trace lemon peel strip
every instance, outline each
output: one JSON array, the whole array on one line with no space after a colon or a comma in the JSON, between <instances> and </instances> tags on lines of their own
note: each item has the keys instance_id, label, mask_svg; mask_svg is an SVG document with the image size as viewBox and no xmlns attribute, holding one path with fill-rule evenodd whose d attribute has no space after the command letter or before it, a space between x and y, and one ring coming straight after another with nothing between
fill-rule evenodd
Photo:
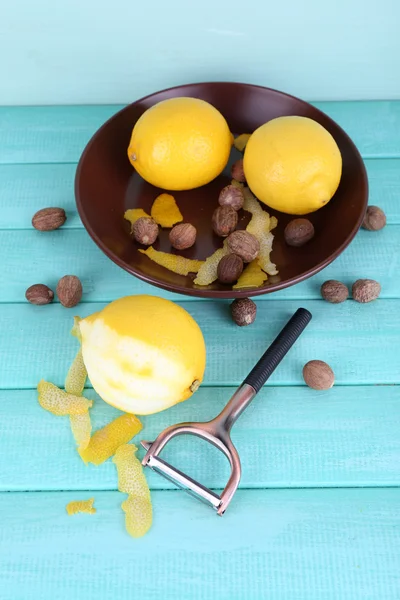
<instances>
[{"instance_id":1,"label":"lemon peel strip","mask_svg":"<svg viewBox=\"0 0 400 600\"><path fill-rule=\"evenodd\" d=\"M70 415L70 425L72 433L79 450L83 450L87 448L91 438L92 426L90 417L88 409L84 413L77 415Z\"/></svg>"},{"instance_id":2,"label":"lemon peel strip","mask_svg":"<svg viewBox=\"0 0 400 600\"><path fill-rule=\"evenodd\" d=\"M82 319L78 316L74 316L74 321L73 326L70 333L71 333L71 335L77 338L80 343L81 343L82 339L81 340L80 323Z\"/></svg>"},{"instance_id":3,"label":"lemon peel strip","mask_svg":"<svg viewBox=\"0 0 400 600\"><path fill-rule=\"evenodd\" d=\"M217 269L218 269L218 265L221 259L230 252L225 240L223 247L218 249L211 255L207 258L198 271L197 276L194 282L197 285L205 286L210 284L217 280L218 276Z\"/></svg>"},{"instance_id":4,"label":"lemon peel strip","mask_svg":"<svg viewBox=\"0 0 400 600\"><path fill-rule=\"evenodd\" d=\"M46 410L57 416L80 415L86 412L93 404L92 400L88 400L82 396L75 396L64 391L52 383L41 380L37 387L39 404Z\"/></svg>"},{"instance_id":5,"label":"lemon peel strip","mask_svg":"<svg viewBox=\"0 0 400 600\"><path fill-rule=\"evenodd\" d=\"M96 431L90 439L89 445L85 448L80 448L78 451L82 459L85 463L89 462L97 466L101 464L114 455L117 450L120 446L125 444L141 431L143 425L136 416L127 412L109 423L104 427Z\"/></svg>"},{"instance_id":6,"label":"lemon peel strip","mask_svg":"<svg viewBox=\"0 0 400 600\"><path fill-rule=\"evenodd\" d=\"M116 465L118 477L118 488L120 492L128 494L128 498L120 504L125 514L125 523L127 531L131 536L136 538L141 537L149 530L152 524L152 508L149 488L144 474L142 465L136 456L137 448L134 444L126 444L119 447L113 459L114 464Z\"/></svg>"},{"instance_id":7,"label":"lemon peel strip","mask_svg":"<svg viewBox=\"0 0 400 600\"><path fill-rule=\"evenodd\" d=\"M239 278L237 282L233 287L233 289L256 288L262 285L268 278L262 269L258 262L258 258L250 262Z\"/></svg>"},{"instance_id":8,"label":"lemon peel strip","mask_svg":"<svg viewBox=\"0 0 400 600\"><path fill-rule=\"evenodd\" d=\"M241 152L243 152L251 136L252 135L248 133L244 133L235 138L233 144L235 148Z\"/></svg>"},{"instance_id":9,"label":"lemon peel strip","mask_svg":"<svg viewBox=\"0 0 400 600\"><path fill-rule=\"evenodd\" d=\"M146 213L143 209L139 208L134 208L136 209L129 209L125 211L124 215L124 219L125 219L130 222L132 226L133 226L136 221L140 218L145 217L150 217L150 215Z\"/></svg>"},{"instance_id":10,"label":"lemon peel strip","mask_svg":"<svg viewBox=\"0 0 400 600\"><path fill-rule=\"evenodd\" d=\"M74 515L80 513L95 514L97 509L93 507L94 502L94 498L91 498L87 500L81 500L73 501L69 502L66 506L66 511L69 516Z\"/></svg>"},{"instance_id":11,"label":"lemon peel strip","mask_svg":"<svg viewBox=\"0 0 400 600\"><path fill-rule=\"evenodd\" d=\"M163 193L156 198L151 209L151 216L157 224L164 228L170 228L177 223L183 221L183 217L173 196L169 194Z\"/></svg>"},{"instance_id":12,"label":"lemon peel strip","mask_svg":"<svg viewBox=\"0 0 400 600\"><path fill-rule=\"evenodd\" d=\"M78 396L82 395L86 381L87 377L87 371L83 359L81 347L77 353L75 358L67 374L64 386L67 393L72 394Z\"/></svg>"},{"instance_id":13,"label":"lemon peel strip","mask_svg":"<svg viewBox=\"0 0 400 600\"><path fill-rule=\"evenodd\" d=\"M275 276L278 272L275 264L271 262L270 255L274 237L270 231L271 227L271 219L268 213L262 209L260 205L249 189L250 188L244 188L244 203L243 208L252 214L252 218L246 228L246 230L257 238L260 244L260 251L257 259L260 266L268 275ZM274 216L273 226L277 226L277 220Z\"/></svg>"},{"instance_id":14,"label":"lemon peel strip","mask_svg":"<svg viewBox=\"0 0 400 600\"><path fill-rule=\"evenodd\" d=\"M139 252L146 255L151 260L171 271L180 275L186 276L190 273L197 273L204 263L204 261L188 259L181 256L165 252L157 251L151 246L146 249L139 249Z\"/></svg>"}]
</instances>

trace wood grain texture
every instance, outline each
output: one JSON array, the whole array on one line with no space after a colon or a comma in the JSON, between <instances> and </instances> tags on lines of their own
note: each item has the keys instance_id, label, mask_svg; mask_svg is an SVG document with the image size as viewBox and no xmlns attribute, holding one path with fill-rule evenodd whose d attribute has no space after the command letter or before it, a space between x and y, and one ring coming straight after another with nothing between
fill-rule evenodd
<instances>
[{"instance_id":1,"label":"wood grain texture","mask_svg":"<svg viewBox=\"0 0 400 600\"><path fill-rule=\"evenodd\" d=\"M74 180L76 168L76 164L61 164L34 164L0 165L0 229L32 229L31 221L34 213L44 207L53 206L63 207L67 214L67 220L63 227L68 228L83 227L75 205L74 188Z\"/></svg>"},{"instance_id":2,"label":"wood grain texture","mask_svg":"<svg viewBox=\"0 0 400 600\"><path fill-rule=\"evenodd\" d=\"M0 149L0 164L27 163L44 163L77 162L86 144L98 128L110 117L122 108L121 104L98 106L23 107L0 107L0 130L2 142ZM400 126L400 101L370 102L318 102L312 103L325 112L340 124L354 141L364 158L391 158L400 157L400 139L398 133Z\"/></svg>"},{"instance_id":3,"label":"wood grain texture","mask_svg":"<svg viewBox=\"0 0 400 600\"><path fill-rule=\"evenodd\" d=\"M66 211L68 217L63 229L82 228L83 226L77 213L74 195L74 180L76 168L76 164L34 164L0 165L0 229L31 229L31 218L36 211L46 206L62 206ZM369 203L380 206L385 212L389 224L400 224L400 204L398 200L400 193L400 159L366 159L365 164L367 169L369 181Z\"/></svg>"},{"instance_id":4,"label":"wood grain texture","mask_svg":"<svg viewBox=\"0 0 400 600\"><path fill-rule=\"evenodd\" d=\"M183 297L154 287L131 275L116 265L104 255L91 239L85 230L67 230L63 228L53 232L38 232L34 230L0 230L0 246L7 255L7 260L0 261L0 302L24 302L26 288L35 283L44 283L55 289L58 279L65 274L75 274L81 278L84 290L83 301L88 302L100 301L107 302L124 295L143 293L160 296L176 300L196 301L195 297ZM271 295L262 295L255 300L259 303L279 299L320 299L320 285L328 279L339 279L351 288L353 282L358 278L366 277L378 280L382 287L381 298L400 298L400 279L398 275L400 264L400 225L387 227L381 232L360 231L353 242L334 263L317 275L301 283Z\"/></svg>"},{"instance_id":5,"label":"wood grain texture","mask_svg":"<svg viewBox=\"0 0 400 600\"><path fill-rule=\"evenodd\" d=\"M114 492L94 493L97 514L68 517L65 511L66 502L91 495L76 492L56 493L0 494L0 509L3 516L0 534L0 575L2 600L73 598L77 600L130 600L137 597L152 600L171 598L202 600L338 600L398 600L400 585L400 515L399 510L400 490L393 489L333 490L287 490L239 491L226 515L220 519L208 508L181 492L153 492L154 524L148 535L140 540L131 539L125 532L120 504L125 495Z\"/></svg>"},{"instance_id":6,"label":"wood grain texture","mask_svg":"<svg viewBox=\"0 0 400 600\"><path fill-rule=\"evenodd\" d=\"M313 321L290 352L290 358L285 359L269 381L271 385L296 385L302 383L301 371L304 364L311 359L326 360L335 371L337 384L400 384L399 342L400 328L400 313L397 300L380 300L364 305L351 301L338 305L329 305L323 301L305 301L301 303L313 313ZM0 360L2 367L0 374L0 388L34 388L41 377L62 385L76 345L69 333L74 315L85 316L101 309L105 304L91 303L68 309L56 304L39 307L26 304L3 304L0 311L0 330L7 333L0 337ZM204 381L206 385L239 385L299 305L298 301L272 300L259 303L257 321L253 326L240 328L233 323L229 314L229 302L179 302L198 322L203 331L207 347L207 366Z\"/></svg>"},{"instance_id":7,"label":"wood grain texture","mask_svg":"<svg viewBox=\"0 0 400 600\"><path fill-rule=\"evenodd\" d=\"M241 488L280 488L344 486L397 486L400 480L400 402L398 386L347 387L337 386L327 392L319 393L303 387L279 388L264 388L234 427L232 436L241 458L243 472ZM0 457L0 491L81 490L117 490L116 467L109 461L99 467L84 465L76 451L67 418L55 417L39 407L36 390L0 391L0 435L2 450ZM168 446L162 456L209 487L222 489L228 481L229 469L225 458L210 445L189 436L181 436ZM221 410L233 392L233 388L201 388L191 400L158 414L140 418L145 428L134 440L136 444L142 439L153 440L166 426L182 421L202 421L211 419ZM121 413L106 404L90 389L84 395L95 400L91 415L94 430L104 426ZM152 489L168 489L174 486L149 470L147 474Z\"/></svg>"}]
</instances>

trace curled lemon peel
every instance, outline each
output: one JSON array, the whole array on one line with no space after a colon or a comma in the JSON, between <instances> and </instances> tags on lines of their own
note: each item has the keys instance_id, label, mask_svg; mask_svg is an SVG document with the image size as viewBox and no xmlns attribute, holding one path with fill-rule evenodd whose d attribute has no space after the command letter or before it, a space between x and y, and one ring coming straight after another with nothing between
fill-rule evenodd
<instances>
[{"instance_id":1,"label":"curled lemon peel","mask_svg":"<svg viewBox=\"0 0 400 600\"><path fill-rule=\"evenodd\" d=\"M74 321L73 326L70 333L71 333L71 335L77 338L80 343L81 343L81 336L80 327L80 323L82 319L78 316L74 316Z\"/></svg>"},{"instance_id":2,"label":"curled lemon peel","mask_svg":"<svg viewBox=\"0 0 400 600\"><path fill-rule=\"evenodd\" d=\"M126 444L120 446L116 452L113 461L116 466L118 475L118 488L120 492L128 494L128 498L120 504L125 514L125 522L128 533L133 537L142 537L150 529L152 522L152 508L149 488L144 474L142 465L136 456L137 448L134 444Z\"/></svg>"},{"instance_id":3,"label":"curled lemon peel","mask_svg":"<svg viewBox=\"0 0 400 600\"><path fill-rule=\"evenodd\" d=\"M244 188L244 184L240 182L235 179L232 179L231 181L231 185L239 189L243 189Z\"/></svg>"},{"instance_id":4,"label":"curled lemon peel","mask_svg":"<svg viewBox=\"0 0 400 600\"><path fill-rule=\"evenodd\" d=\"M165 252L157 251L151 246L146 249L139 249L139 252L146 255L151 260L171 271L180 275L186 276L190 273L197 273L204 263L204 261L188 259L181 256Z\"/></svg>"},{"instance_id":5,"label":"curled lemon peel","mask_svg":"<svg viewBox=\"0 0 400 600\"><path fill-rule=\"evenodd\" d=\"M235 138L233 144L235 148L241 152L243 152L244 151L248 141L251 136L252 135L248 133L244 133Z\"/></svg>"},{"instance_id":6,"label":"curled lemon peel","mask_svg":"<svg viewBox=\"0 0 400 600\"><path fill-rule=\"evenodd\" d=\"M83 392L87 377L87 371L83 359L81 346L68 372L65 382L65 391L76 396L81 396ZM83 414L70 415L70 425L73 436L79 449L83 450L88 446L91 436L92 426L88 408ZM75 316L71 334L78 339L81 345L80 317Z\"/></svg>"},{"instance_id":7,"label":"curled lemon peel","mask_svg":"<svg viewBox=\"0 0 400 600\"><path fill-rule=\"evenodd\" d=\"M260 266L257 259L251 261L240 276L237 282L233 287L233 289L256 288L262 285L268 278Z\"/></svg>"},{"instance_id":8,"label":"curled lemon peel","mask_svg":"<svg viewBox=\"0 0 400 600\"><path fill-rule=\"evenodd\" d=\"M74 395L78 396L82 395L86 381L87 377L87 371L83 359L81 347L77 353L75 358L70 368L66 377L65 384L65 388L66 392Z\"/></svg>"},{"instance_id":9,"label":"curled lemon peel","mask_svg":"<svg viewBox=\"0 0 400 600\"><path fill-rule=\"evenodd\" d=\"M144 536L150 528L152 524L152 509L151 502L146 500L143 498L135 496L129 496L126 500L122 502L121 507L125 514L125 523L127 532L133 537L138 538Z\"/></svg>"},{"instance_id":10,"label":"curled lemon peel","mask_svg":"<svg viewBox=\"0 0 400 600\"><path fill-rule=\"evenodd\" d=\"M88 409L84 413L76 415L70 415L70 425L72 433L79 450L83 450L86 449L90 441L91 437L92 426L90 417Z\"/></svg>"},{"instance_id":11,"label":"curled lemon peel","mask_svg":"<svg viewBox=\"0 0 400 600\"><path fill-rule=\"evenodd\" d=\"M74 515L80 513L95 514L97 509L93 507L94 502L94 498L91 498L87 500L81 500L73 501L69 502L66 506L66 511L69 516Z\"/></svg>"},{"instance_id":12,"label":"curled lemon peel","mask_svg":"<svg viewBox=\"0 0 400 600\"><path fill-rule=\"evenodd\" d=\"M62 390L52 383L41 380L37 387L39 404L46 410L57 416L80 415L86 412L93 404L92 400L89 400L83 397L70 394Z\"/></svg>"},{"instance_id":13,"label":"curled lemon peel","mask_svg":"<svg viewBox=\"0 0 400 600\"><path fill-rule=\"evenodd\" d=\"M278 223L278 221L276 217L275 216L271 216L270 219L269 230L271 231L277 227Z\"/></svg>"},{"instance_id":14,"label":"curled lemon peel","mask_svg":"<svg viewBox=\"0 0 400 600\"><path fill-rule=\"evenodd\" d=\"M86 448L79 448L78 452L85 463L92 463L98 466L114 455L117 450L121 445L125 444L141 431L142 425L138 418L132 414L126 413L117 418L109 423L104 427L96 431L90 439L90 441Z\"/></svg>"},{"instance_id":15,"label":"curled lemon peel","mask_svg":"<svg viewBox=\"0 0 400 600\"><path fill-rule=\"evenodd\" d=\"M259 203L248 188L244 188L244 202L243 209L251 213L252 217L246 228L246 230L258 239L260 246L259 254L257 259L260 266L268 275L276 275L278 272L275 264L271 262L270 256L274 237L270 231L271 227L271 219L268 213L262 209ZM277 226L277 220L274 216L273 226Z\"/></svg>"},{"instance_id":16,"label":"curled lemon peel","mask_svg":"<svg viewBox=\"0 0 400 600\"><path fill-rule=\"evenodd\" d=\"M223 247L218 249L211 255L206 259L198 271L197 276L194 282L197 285L205 286L210 284L217 280L218 276L218 265L221 259L230 252L225 240Z\"/></svg>"},{"instance_id":17,"label":"curled lemon peel","mask_svg":"<svg viewBox=\"0 0 400 600\"><path fill-rule=\"evenodd\" d=\"M151 209L151 216L158 225L165 228L170 228L177 223L183 221L183 217L176 202L174 197L170 194L162 193L155 200Z\"/></svg>"},{"instance_id":18,"label":"curled lemon peel","mask_svg":"<svg viewBox=\"0 0 400 600\"><path fill-rule=\"evenodd\" d=\"M146 213L143 209L139 208L134 208L136 209L130 209L126 210L123 217L133 225L139 218L146 217L150 217L150 215Z\"/></svg>"}]
</instances>

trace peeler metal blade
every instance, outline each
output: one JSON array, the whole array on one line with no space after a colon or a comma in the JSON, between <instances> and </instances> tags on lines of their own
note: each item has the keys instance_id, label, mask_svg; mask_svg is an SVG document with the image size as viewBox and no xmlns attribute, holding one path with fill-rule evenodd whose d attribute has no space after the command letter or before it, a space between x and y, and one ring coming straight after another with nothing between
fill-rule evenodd
<instances>
[{"instance_id":1,"label":"peeler metal blade","mask_svg":"<svg viewBox=\"0 0 400 600\"><path fill-rule=\"evenodd\" d=\"M215 493L168 463L160 458L150 454L146 463L147 466L177 486L204 503L209 504L217 510L221 504L221 498ZM141 441L142 447L148 452L151 448L152 443L147 441Z\"/></svg>"}]
</instances>

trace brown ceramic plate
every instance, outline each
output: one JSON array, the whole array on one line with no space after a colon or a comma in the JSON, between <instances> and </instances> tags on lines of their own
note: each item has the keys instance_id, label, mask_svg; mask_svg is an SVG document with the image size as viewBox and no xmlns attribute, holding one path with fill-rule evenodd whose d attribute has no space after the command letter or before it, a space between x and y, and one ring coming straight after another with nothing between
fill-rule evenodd
<instances>
[{"instance_id":1,"label":"brown ceramic plate","mask_svg":"<svg viewBox=\"0 0 400 600\"><path fill-rule=\"evenodd\" d=\"M295 284L313 275L331 263L349 244L359 229L367 206L368 192L367 176L360 154L347 134L328 116L304 101L272 89L239 83L203 83L176 87L153 94L128 106L116 114L101 127L89 142L80 160L76 174L75 191L78 210L84 225L93 239L106 255L122 268L145 281L170 291L194 296L234 298L269 293ZM127 158L127 149L133 126L146 109L162 100L178 96L190 96L203 99L214 105L226 118L231 130L235 134L252 132L260 125L273 118L285 115L299 115L309 117L319 122L333 135L340 149L343 160L343 172L340 186L329 204L309 217L315 226L316 236L302 248L291 248L284 243L283 234L285 226L292 217L272 211L279 221L275 234L272 257L279 271L279 276L272 278L258 289L236 291L217 282L207 287L194 286L193 278L177 275L156 264L137 251L139 246L129 236L130 224L122 217L127 208L141 207L149 213L153 200L162 191L147 183L134 171ZM181 254L189 258L204 259L221 246L222 240L213 234L211 228L211 216L218 203L219 191L230 182L230 165L242 155L233 148L229 165L222 175L206 186L195 190L173 193L185 220L196 226L198 234L195 246ZM172 251L166 229L154 245L157 250ZM249 217L244 211L239 220L240 226L245 227Z\"/></svg>"}]
</instances>

